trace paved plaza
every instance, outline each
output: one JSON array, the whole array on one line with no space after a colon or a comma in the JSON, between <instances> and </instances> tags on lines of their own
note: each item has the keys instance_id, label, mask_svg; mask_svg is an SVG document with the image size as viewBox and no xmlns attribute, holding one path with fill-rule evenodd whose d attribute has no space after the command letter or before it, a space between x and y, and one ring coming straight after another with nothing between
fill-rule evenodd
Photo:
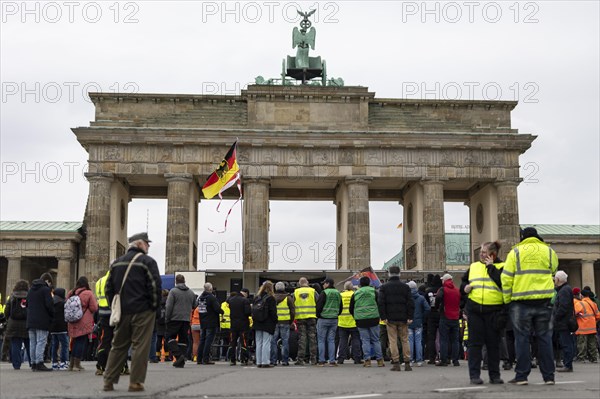
<instances>
[{"instance_id":1,"label":"paved plaza","mask_svg":"<svg viewBox=\"0 0 600 399\"><path fill-rule=\"evenodd\" d=\"M338 367L278 367L271 369L259 369L255 367L230 366L222 361L213 366L200 366L190 362L182 369L176 370L168 363L149 364L145 393L127 393L129 378L124 376L113 392L102 392L103 378L94 375L95 362L84 362L85 372L66 372L34 373L25 368L19 371L14 371L9 363L0 363L0 399L39 398L115 398L126 397L179 398L317 398L321 399L398 398L463 398L494 399L498 398L593 399L600 397L600 365L575 363L575 373L557 373L555 386L545 386L538 369L532 370L528 386L492 385L486 384L482 386L468 385L467 366L463 360L460 367L438 367L427 365L409 372L391 372L388 365L384 368L365 368L359 365L348 364ZM502 377L506 382L514 376L514 371L503 373Z\"/></svg>"}]
</instances>

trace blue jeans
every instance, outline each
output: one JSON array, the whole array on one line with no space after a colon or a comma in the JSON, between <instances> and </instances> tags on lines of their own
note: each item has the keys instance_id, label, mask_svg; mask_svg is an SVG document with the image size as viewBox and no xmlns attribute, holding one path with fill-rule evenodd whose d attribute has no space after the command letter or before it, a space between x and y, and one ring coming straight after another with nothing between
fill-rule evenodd
<instances>
[{"instance_id":1,"label":"blue jeans","mask_svg":"<svg viewBox=\"0 0 600 399\"><path fill-rule=\"evenodd\" d=\"M515 379L519 381L526 380L531 371L530 337L531 331L535 332L538 346L537 354L539 367L543 377L544 381L554 380L555 365L553 361L554 357L552 343L552 335L553 331L551 318L552 308L547 306L542 305L534 306L513 301L509 306L509 313L511 321L513 325L513 331L515 339L515 353L516 363L515 370L516 374Z\"/></svg>"},{"instance_id":2,"label":"blue jeans","mask_svg":"<svg viewBox=\"0 0 600 399\"><path fill-rule=\"evenodd\" d=\"M411 356L411 360L414 360L416 362L423 362L423 354L422 337L423 327L413 328L409 326L408 331L408 335L409 345Z\"/></svg>"},{"instance_id":3,"label":"blue jeans","mask_svg":"<svg viewBox=\"0 0 600 399\"><path fill-rule=\"evenodd\" d=\"M65 332L61 333L51 333L51 349L52 363L58 363L58 349L60 344L60 362L67 362L69 359L69 341L68 334Z\"/></svg>"},{"instance_id":4,"label":"blue jeans","mask_svg":"<svg viewBox=\"0 0 600 399\"><path fill-rule=\"evenodd\" d=\"M562 350L563 356L563 364L565 368L573 369L573 366L572 364L574 356L574 348L573 337L569 331L557 331L559 339L559 344Z\"/></svg>"},{"instance_id":5,"label":"blue jeans","mask_svg":"<svg viewBox=\"0 0 600 399\"><path fill-rule=\"evenodd\" d=\"M270 359L272 335L265 331L255 330L256 355L256 365L269 365Z\"/></svg>"},{"instance_id":6,"label":"blue jeans","mask_svg":"<svg viewBox=\"0 0 600 399\"><path fill-rule=\"evenodd\" d=\"M48 338L49 331L45 330L33 329L28 330L29 335L30 347L30 355L31 363L36 364L44 362L44 354Z\"/></svg>"},{"instance_id":7,"label":"blue jeans","mask_svg":"<svg viewBox=\"0 0 600 399\"><path fill-rule=\"evenodd\" d=\"M216 328L201 328L201 336L200 343L198 348L197 361L200 362L208 362L210 359L210 353L216 332Z\"/></svg>"},{"instance_id":8,"label":"blue jeans","mask_svg":"<svg viewBox=\"0 0 600 399\"><path fill-rule=\"evenodd\" d=\"M25 350L27 354L30 351L29 338L11 337L10 340L10 356L13 367L16 370L20 369L23 361L22 349L23 343L25 346ZM31 368L31 362L29 359L29 365ZM30 359L30 356L27 357Z\"/></svg>"},{"instance_id":9,"label":"blue jeans","mask_svg":"<svg viewBox=\"0 0 600 399\"><path fill-rule=\"evenodd\" d=\"M458 320L449 320L441 316L439 326L440 350L440 358L441 362L448 363L448 345L450 342L451 354L451 358L452 362L458 362L459 350L459 324Z\"/></svg>"},{"instance_id":10,"label":"blue jeans","mask_svg":"<svg viewBox=\"0 0 600 399\"><path fill-rule=\"evenodd\" d=\"M383 358L381 346L379 337L380 335L380 328L378 324L376 326L365 328L358 327L360 335L362 345L363 355L363 360L371 360L372 350L374 355L377 360L382 360Z\"/></svg>"},{"instance_id":11,"label":"blue jeans","mask_svg":"<svg viewBox=\"0 0 600 399\"><path fill-rule=\"evenodd\" d=\"M319 318L317 321L317 342L319 361L321 363L329 362L334 363L335 361L335 341L338 319L327 319ZM327 347L327 353L326 350L326 345Z\"/></svg>"},{"instance_id":12,"label":"blue jeans","mask_svg":"<svg viewBox=\"0 0 600 399\"><path fill-rule=\"evenodd\" d=\"M152 361L157 361L156 349L157 341L157 332L153 331L149 353L149 360Z\"/></svg>"},{"instance_id":13,"label":"blue jeans","mask_svg":"<svg viewBox=\"0 0 600 399\"><path fill-rule=\"evenodd\" d=\"M289 364L289 348L290 324L277 324L275 330L272 340L271 346L270 359L270 364L277 364L277 342L281 337L282 345L281 352L282 357L281 360L282 364Z\"/></svg>"}]
</instances>

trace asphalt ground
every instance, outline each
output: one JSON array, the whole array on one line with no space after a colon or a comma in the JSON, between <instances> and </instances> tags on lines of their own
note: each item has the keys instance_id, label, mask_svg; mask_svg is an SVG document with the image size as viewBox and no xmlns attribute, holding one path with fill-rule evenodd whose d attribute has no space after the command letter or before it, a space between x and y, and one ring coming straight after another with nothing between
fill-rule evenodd
<instances>
[{"instance_id":1,"label":"asphalt ground","mask_svg":"<svg viewBox=\"0 0 600 399\"><path fill-rule=\"evenodd\" d=\"M10 363L0 363L0 399L59 398L120 398L124 397L209 399L214 398L314 398L319 399L402 398L463 398L492 399L501 398L554 399L600 399L600 366L596 363L575 363L573 373L557 373L555 386L544 385L539 369L533 369L527 386L515 386L510 384L490 385L485 371L481 373L485 383L479 386L470 385L466 361L462 361L460 367L438 367L431 365L413 367L413 371L392 372L388 362L385 368L373 367L369 368L347 363L338 367L294 366L264 369L255 367L231 366L225 362L218 362L214 365L197 365L189 361L183 369L176 369L169 363L149 364L144 393L128 393L129 376L123 376L113 392L102 392L103 378L95 375L95 362L82 362L87 370L80 372L57 371L49 372L33 372L25 367L18 371L13 369ZM514 377L514 371L502 371L502 377L506 382Z\"/></svg>"}]
</instances>

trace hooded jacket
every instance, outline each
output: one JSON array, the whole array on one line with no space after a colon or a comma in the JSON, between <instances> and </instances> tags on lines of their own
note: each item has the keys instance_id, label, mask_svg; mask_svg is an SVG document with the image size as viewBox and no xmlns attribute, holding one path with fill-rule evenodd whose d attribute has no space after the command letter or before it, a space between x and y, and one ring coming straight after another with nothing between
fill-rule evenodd
<instances>
[{"instance_id":1,"label":"hooded jacket","mask_svg":"<svg viewBox=\"0 0 600 399\"><path fill-rule=\"evenodd\" d=\"M32 283L27 295L27 321L26 325L27 329L35 329L49 331L54 317L54 305L51 293L51 289L45 281L41 279L35 279Z\"/></svg>"},{"instance_id":2,"label":"hooded jacket","mask_svg":"<svg viewBox=\"0 0 600 399\"><path fill-rule=\"evenodd\" d=\"M219 315L224 313L217 298L211 293L204 290L198 299L199 314L201 327L202 330L207 329L214 329L218 328L220 324L220 320Z\"/></svg>"},{"instance_id":3,"label":"hooded jacket","mask_svg":"<svg viewBox=\"0 0 600 399\"><path fill-rule=\"evenodd\" d=\"M194 292L187 287L185 283L178 283L170 291L166 301L166 322L175 321L182 321L189 322L190 318L191 312L195 306L195 302L196 296Z\"/></svg>"},{"instance_id":4,"label":"hooded jacket","mask_svg":"<svg viewBox=\"0 0 600 399\"><path fill-rule=\"evenodd\" d=\"M65 297L66 293L64 288L56 288L54 291L54 295L53 299L54 305L54 319L52 324L50 328L51 333L67 333L67 323L64 319L64 313Z\"/></svg>"},{"instance_id":5,"label":"hooded jacket","mask_svg":"<svg viewBox=\"0 0 600 399\"><path fill-rule=\"evenodd\" d=\"M455 287L452 279L447 279L442 284L442 288L439 289L435 299L435 307L439 309L440 313L440 318L444 318L448 320L458 320L459 316L460 302L461 296L458 288Z\"/></svg>"},{"instance_id":6,"label":"hooded jacket","mask_svg":"<svg viewBox=\"0 0 600 399\"><path fill-rule=\"evenodd\" d=\"M417 288L411 288L411 294L415 305L414 308L414 313L413 322L409 326L410 328L415 329L423 327L423 322L426 318L431 308L429 304L421 294L419 294Z\"/></svg>"}]
</instances>

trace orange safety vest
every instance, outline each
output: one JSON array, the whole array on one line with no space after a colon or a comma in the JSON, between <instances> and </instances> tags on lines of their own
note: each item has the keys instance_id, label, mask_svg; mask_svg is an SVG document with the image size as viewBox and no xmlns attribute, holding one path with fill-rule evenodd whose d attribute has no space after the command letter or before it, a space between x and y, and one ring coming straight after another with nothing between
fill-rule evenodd
<instances>
[{"instance_id":1,"label":"orange safety vest","mask_svg":"<svg viewBox=\"0 0 600 399\"><path fill-rule=\"evenodd\" d=\"M587 301L574 298L573 302L574 304L574 309L579 327L575 334L580 335L596 334L596 320L598 316L598 310L597 305L595 308Z\"/></svg>"}]
</instances>

